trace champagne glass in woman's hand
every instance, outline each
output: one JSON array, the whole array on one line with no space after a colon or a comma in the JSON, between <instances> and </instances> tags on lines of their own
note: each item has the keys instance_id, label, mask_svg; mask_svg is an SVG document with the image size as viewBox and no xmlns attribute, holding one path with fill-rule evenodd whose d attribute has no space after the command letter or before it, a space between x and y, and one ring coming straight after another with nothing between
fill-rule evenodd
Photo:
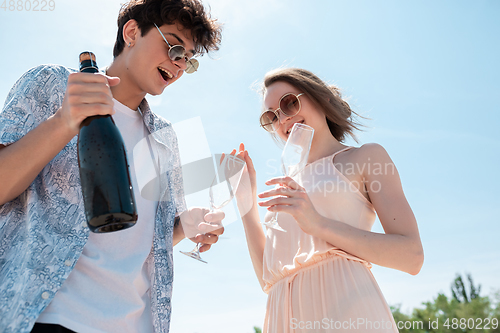
<instances>
[{"instance_id":1,"label":"champagne glass in woman's hand","mask_svg":"<svg viewBox=\"0 0 500 333\"><path fill-rule=\"evenodd\" d=\"M245 162L236 156L230 155L222 156L220 163L217 169L217 175L215 176L209 189L210 205L210 212L221 209L231 201L238 187L245 164ZM197 243L196 248L189 252L179 251L182 253L200 261L206 263L208 263L201 258L199 250L202 245L201 243ZM220 181L216 181L218 177Z\"/></svg>"},{"instance_id":2,"label":"champagne glass in woman's hand","mask_svg":"<svg viewBox=\"0 0 500 333\"><path fill-rule=\"evenodd\" d=\"M294 177L296 175L306 166L314 133L314 129L307 125L299 123L295 123L288 138L281 156L281 162L283 174L290 177ZM270 220L266 222L261 222L267 227L286 232L285 230L280 227L277 221L278 211L272 215Z\"/></svg>"}]
</instances>

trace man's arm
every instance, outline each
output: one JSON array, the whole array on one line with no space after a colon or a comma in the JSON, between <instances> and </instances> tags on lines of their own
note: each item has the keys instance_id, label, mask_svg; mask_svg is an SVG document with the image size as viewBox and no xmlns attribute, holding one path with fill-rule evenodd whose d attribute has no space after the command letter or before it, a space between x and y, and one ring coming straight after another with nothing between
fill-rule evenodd
<instances>
[{"instance_id":1,"label":"man's arm","mask_svg":"<svg viewBox=\"0 0 500 333\"><path fill-rule=\"evenodd\" d=\"M0 205L14 199L27 189L44 167L57 155L78 132L81 121L90 116L97 115L113 114L113 102L109 86L119 84L119 79L107 77L101 74L73 73L69 77L65 96L61 107L57 112L17 141L10 145L0 147L0 185Z\"/></svg>"},{"instance_id":2,"label":"man's arm","mask_svg":"<svg viewBox=\"0 0 500 333\"><path fill-rule=\"evenodd\" d=\"M2 186L0 189L0 205L12 200L21 194L34 180L40 172L64 147L75 135L65 127L61 118L57 113L42 123L18 141L8 146L2 146L0 149L0 182Z\"/></svg>"},{"instance_id":3,"label":"man's arm","mask_svg":"<svg viewBox=\"0 0 500 333\"><path fill-rule=\"evenodd\" d=\"M178 216L176 216L174 222L173 240L173 244L174 246L178 244L179 242L185 238L184 232L182 226L180 222L180 217Z\"/></svg>"}]
</instances>

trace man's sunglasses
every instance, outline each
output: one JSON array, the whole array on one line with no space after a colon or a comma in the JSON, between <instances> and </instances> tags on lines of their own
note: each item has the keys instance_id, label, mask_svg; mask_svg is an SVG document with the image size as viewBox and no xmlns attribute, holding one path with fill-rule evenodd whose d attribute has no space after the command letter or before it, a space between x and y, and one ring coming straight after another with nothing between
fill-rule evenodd
<instances>
[{"instance_id":1,"label":"man's sunglasses","mask_svg":"<svg viewBox=\"0 0 500 333\"><path fill-rule=\"evenodd\" d=\"M187 57L187 52L183 45L176 45L172 46L167 40L157 25L154 23L155 26L168 46L170 47L168 52L169 58L173 61L180 61L181 59L185 59L187 68L184 71L189 74L196 72L199 66L199 63L197 59L191 58L191 59Z\"/></svg>"},{"instance_id":2,"label":"man's sunglasses","mask_svg":"<svg viewBox=\"0 0 500 333\"><path fill-rule=\"evenodd\" d=\"M294 116L300 112L301 108L299 97L305 94L301 93L297 95L291 93L287 93L281 97L279 101L279 105L278 109L274 110L267 110L262 113L260 117L260 126L264 128L267 132L275 132L279 128L280 124L279 116L279 112L288 117Z\"/></svg>"}]
</instances>

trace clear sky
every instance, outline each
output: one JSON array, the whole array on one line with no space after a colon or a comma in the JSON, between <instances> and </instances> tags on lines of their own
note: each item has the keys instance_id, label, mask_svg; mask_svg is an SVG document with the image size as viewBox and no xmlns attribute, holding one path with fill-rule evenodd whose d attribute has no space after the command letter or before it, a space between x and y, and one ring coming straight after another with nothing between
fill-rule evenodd
<instances>
[{"instance_id":1,"label":"clear sky","mask_svg":"<svg viewBox=\"0 0 500 333\"><path fill-rule=\"evenodd\" d=\"M354 145L375 142L382 144L390 154L399 170L405 192L417 218L425 253L425 263L419 275L415 276L374 265L372 271L390 305L401 304L404 312L434 298L440 291L450 296L450 285L456 274L471 273L476 283L482 284L482 296L500 288L499 210L500 124L500 19L500 0L351 1L343 0L206 0L214 16L224 23L223 43L220 51L209 57L202 57L199 72L184 77L166 90L162 96L149 99L154 111L175 123L200 115L208 142L213 153L227 152L243 141L247 146L258 171L259 191L265 190L264 181L275 175L280 149L257 124L262 100L254 88L268 70L283 66L302 67L341 87L355 111L371 119L364 122L367 130L359 134L359 143L346 142ZM175 272L172 332L191 333L217 333L251 332L254 325L262 326L267 296L261 291L250 262L241 220L227 226L224 238L205 256L208 266L178 254L178 250L190 250L195 245L186 239L175 248ZM54 0L56 10L43 12L0 10L0 98L3 102L11 86L28 69L41 63L54 63L76 68L80 51L94 50L101 68L111 63L116 30L116 20L121 0L87 1ZM378 221L373 231L382 232Z\"/></svg>"}]
</instances>

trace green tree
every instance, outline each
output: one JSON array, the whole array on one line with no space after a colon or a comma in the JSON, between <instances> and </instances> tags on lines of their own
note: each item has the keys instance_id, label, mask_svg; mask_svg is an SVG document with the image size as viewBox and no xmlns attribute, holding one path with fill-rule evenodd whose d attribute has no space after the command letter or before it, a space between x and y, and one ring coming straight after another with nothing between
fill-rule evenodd
<instances>
[{"instance_id":1,"label":"green tree","mask_svg":"<svg viewBox=\"0 0 500 333\"><path fill-rule=\"evenodd\" d=\"M397 305L399 306L392 306L390 307L395 321L397 325L397 323L401 323L399 330L400 333L416 332L420 332L418 331L413 330L413 324L411 328L406 328L404 325L407 323L411 323L412 321L412 317L401 312L401 308L400 310L401 305Z\"/></svg>"},{"instance_id":2,"label":"green tree","mask_svg":"<svg viewBox=\"0 0 500 333\"><path fill-rule=\"evenodd\" d=\"M492 298L493 298L492 304L494 305L494 309L492 312L492 316L493 318L497 318L499 321L500 323L500 289L494 293ZM490 331L493 333L500 333L500 324L499 327Z\"/></svg>"},{"instance_id":3,"label":"green tree","mask_svg":"<svg viewBox=\"0 0 500 333\"><path fill-rule=\"evenodd\" d=\"M481 288L481 284L476 288L474 285L470 272L467 276L469 283L469 292L468 294L467 289L463 281L462 277L458 274L453 283L451 288L452 294L454 299L461 303L468 303L474 299L479 297L480 290Z\"/></svg>"},{"instance_id":4,"label":"green tree","mask_svg":"<svg viewBox=\"0 0 500 333\"><path fill-rule=\"evenodd\" d=\"M411 316L400 312L400 307L391 307L396 323L400 322L399 327L399 333L413 332L418 333L450 333L461 332L500 333L500 290L492 297L493 301L490 301L489 297L482 297L479 295L481 286L475 287L471 275L468 275L469 287L469 291L465 286L462 278L459 274L452 284L451 288L453 297L449 299L443 294L439 294L432 302L423 302L424 308L414 308ZM411 323L411 325L407 324L405 328L404 323Z\"/></svg>"},{"instance_id":5,"label":"green tree","mask_svg":"<svg viewBox=\"0 0 500 333\"><path fill-rule=\"evenodd\" d=\"M254 333L262 333L262 330L258 327L254 326Z\"/></svg>"}]
</instances>

